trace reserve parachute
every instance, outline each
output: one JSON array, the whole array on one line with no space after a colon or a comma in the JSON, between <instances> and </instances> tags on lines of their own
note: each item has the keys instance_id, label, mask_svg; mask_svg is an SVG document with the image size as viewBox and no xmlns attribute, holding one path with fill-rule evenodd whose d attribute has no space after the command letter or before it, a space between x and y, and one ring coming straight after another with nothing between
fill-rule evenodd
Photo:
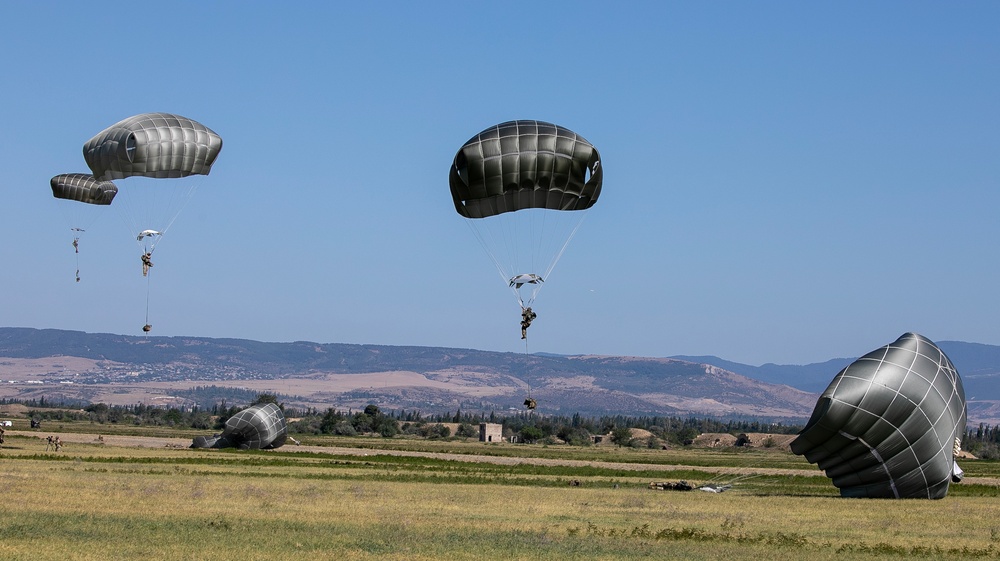
<instances>
[{"instance_id":1,"label":"reserve parachute","mask_svg":"<svg viewBox=\"0 0 1000 561\"><path fill-rule=\"evenodd\" d=\"M947 495L950 483L961 480L963 473L955 461L966 427L966 406L964 389L959 374L947 356L928 338L907 332L894 342L862 356L837 374L820 398L806 426L791 444L791 450L824 470L844 497L919 498L940 499Z\"/></svg>"}]
</instances>

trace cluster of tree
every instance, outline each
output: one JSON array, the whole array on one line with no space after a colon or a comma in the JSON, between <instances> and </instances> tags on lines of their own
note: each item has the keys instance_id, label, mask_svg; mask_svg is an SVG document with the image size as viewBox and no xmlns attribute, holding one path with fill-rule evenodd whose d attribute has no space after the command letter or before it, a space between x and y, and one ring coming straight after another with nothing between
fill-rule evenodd
<instances>
[{"instance_id":1,"label":"cluster of tree","mask_svg":"<svg viewBox=\"0 0 1000 561\"><path fill-rule=\"evenodd\" d=\"M478 435L478 425L484 422L502 424L504 436L520 442L564 442L571 445L586 446L592 444L594 435L610 436L612 442L621 446L648 447L689 444L697 435L707 432L729 433L766 432L776 434L791 434L799 431L800 426L765 423L755 420L721 420L706 418L604 416L588 417L578 414L570 416L544 416L528 412L506 415L491 412L487 414L461 412L428 415L417 411L383 411L372 403L362 411L342 411L332 408L322 411L315 408L300 410L284 407L274 394L258 394L249 405L261 403L276 403L285 412L290 434L309 435L378 435L388 438L401 434L432 438L470 438ZM187 427L203 430L221 430L229 418L245 407L229 404L224 400L206 409L197 407L185 408L151 406L140 404L128 406L111 406L101 403L87 405L81 409L61 407L50 408L55 404L31 403L30 417L36 420L65 421L87 421L97 423ZM632 437L631 428L645 429L651 433L649 437L638 439ZM454 432L442 423L459 425Z\"/></svg>"},{"instance_id":2,"label":"cluster of tree","mask_svg":"<svg viewBox=\"0 0 1000 561\"><path fill-rule=\"evenodd\" d=\"M995 425L991 426L981 422L976 429L967 429L962 445L963 449L967 450L974 455L982 459L1000 459L1000 425Z\"/></svg>"}]
</instances>

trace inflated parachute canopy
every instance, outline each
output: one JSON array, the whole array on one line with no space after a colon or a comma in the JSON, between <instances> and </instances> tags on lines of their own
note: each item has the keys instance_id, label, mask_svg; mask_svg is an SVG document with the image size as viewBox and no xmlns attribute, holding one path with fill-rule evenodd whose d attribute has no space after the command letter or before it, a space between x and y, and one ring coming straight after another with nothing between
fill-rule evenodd
<instances>
[{"instance_id":1,"label":"inflated parachute canopy","mask_svg":"<svg viewBox=\"0 0 1000 561\"><path fill-rule=\"evenodd\" d=\"M279 407L272 403L263 404L253 405L239 412L228 419L222 433L211 437L196 437L193 441L191 448L226 448L253 449L273 449L281 447L287 440L287 426L285 418Z\"/></svg>"},{"instance_id":2,"label":"inflated parachute canopy","mask_svg":"<svg viewBox=\"0 0 1000 561\"><path fill-rule=\"evenodd\" d=\"M529 208L560 210L582 210L592 207L600 195L603 173L597 149L585 139L568 129L546 122L530 120L519 120L502 123L486 129L465 143L455 157L448 179L457 212L466 218L482 218Z\"/></svg>"},{"instance_id":3,"label":"inflated parachute canopy","mask_svg":"<svg viewBox=\"0 0 1000 561\"><path fill-rule=\"evenodd\" d=\"M145 113L125 119L100 132L85 144L83 150L84 157L95 178L107 180L138 176L157 178L178 178L197 174L208 175L222 147L222 139L217 133L198 122L181 116L164 113Z\"/></svg>"},{"instance_id":4,"label":"inflated parachute canopy","mask_svg":"<svg viewBox=\"0 0 1000 561\"><path fill-rule=\"evenodd\" d=\"M897 340L860 358L838 373L820 398L808 423L791 444L791 450L819 466L845 497L920 498L940 499L946 496L951 482L960 480L962 473L955 461L966 426L965 393L958 373L946 355L932 341L913 333L906 333Z\"/></svg>"},{"instance_id":5,"label":"inflated parachute canopy","mask_svg":"<svg viewBox=\"0 0 1000 561\"><path fill-rule=\"evenodd\" d=\"M94 205L110 205L118 191L114 183L110 181L99 181L89 174L74 173L58 175L50 179L50 185L55 198L71 200Z\"/></svg>"}]
</instances>

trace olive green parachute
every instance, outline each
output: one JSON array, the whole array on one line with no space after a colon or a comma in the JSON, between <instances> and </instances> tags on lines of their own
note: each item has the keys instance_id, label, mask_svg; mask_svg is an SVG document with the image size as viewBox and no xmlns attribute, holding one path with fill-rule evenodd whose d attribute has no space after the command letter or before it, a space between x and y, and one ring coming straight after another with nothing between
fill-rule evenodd
<instances>
[{"instance_id":1,"label":"olive green parachute","mask_svg":"<svg viewBox=\"0 0 1000 561\"><path fill-rule=\"evenodd\" d=\"M97 134L84 145L83 151L84 157L95 178L107 180L138 176L157 178L178 178L197 174L208 175L222 147L222 137L201 123L181 116L165 113L145 113L122 120Z\"/></svg>"},{"instance_id":2,"label":"olive green parachute","mask_svg":"<svg viewBox=\"0 0 1000 561\"><path fill-rule=\"evenodd\" d=\"M603 174L597 149L585 139L568 129L546 122L531 120L516 120L502 123L484 130L465 143L455 156L449 178L453 200L458 213L467 218L482 218L529 208L572 211L591 208L600 195Z\"/></svg>"},{"instance_id":3,"label":"olive green parachute","mask_svg":"<svg viewBox=\"0 0 1000 561\"><path fill-rule=\"evenodd\" d=\"M915 498L939 499L947 495L950 483L959 481L963 474L955 462L966 427L965 393L958 372L945 354L931 340L913 333L906 333L897 340L860 358L838 373L820 398L808 423L791 444L791 450L819 466L846 497Z\"/></svg>"},{"instance_id":4,"label":"olive green parachute","mask_svg":"<svg viewBox=\"0 0 1000 561\"><path fill-rule=\"evenodd\" d=\"M201 123L182 116L166 113L144 113L119 121L95 135L83 145L83 155L95 178L102 180L122 179L120 193L114 207L122 217L139 248L142 275L147 278L153 265L152 258L155 248L192 197L199 182L193 179L182 180L188 176L209 175L224 143L219 135ZM147 283L147 311L143 332L149 333L149 289ZM145 235L152 231L157 235Z\"/></svg>"},{"instance_id":5,"label":"olive green parachute","mask_svg":"<svg viewBox=\"0 0 1000 561\"><path fill-rule=\"evenodd\" d=\"M91 174L73 173L57 175L49 180L53 196L60 199L70 200L95 205L110 205L118 191L114 183L110 181L98 181Z\"/></svg>"},{"instance_id":6,"label":"olive green parachute","mask_svg":"<svg viewBox=\"0 0 1000 561\"><path fill-rule=\"evenodd\" d=\"M102 215L105 207L111 204L118 192L117 186L112 181L99 181L89 174L73 173L54 176L50 180L50 185L54 199L62 201L57 204L73 234L72 246L76 257L76 282L80 282L80 250L81 238L86 230Z\"/></svg>"},{"instance_id":7,"label":"olive green parachute","mask_svg":"<svg viewBox=\"0 0 1000 561\"><path fill-rule=\"evenodd\" d=\"M211 437L197 436L193 441L191 448L228 448L251 449L273 449L281 447L287 440L287 426L285 418L280 408L272 403L265 403L251 406L239 412L228 419L222 433Z\"/></svg>"},{"instance_id":8,"label":"olive green parachute","mask_svg":"<svg viewBox=\"0 0 1000 561\"><path fill-rule=\"evenodd\" d=\"M586 211L596 203L602 190L603 168L598 150L588 141L571 130L551 123L534 120L514 120L492 126L469 139L457 152L450 167L449 184L455 209L466 221L523 309L531 305L581 224Z\"/></svg>"}]
</instances>

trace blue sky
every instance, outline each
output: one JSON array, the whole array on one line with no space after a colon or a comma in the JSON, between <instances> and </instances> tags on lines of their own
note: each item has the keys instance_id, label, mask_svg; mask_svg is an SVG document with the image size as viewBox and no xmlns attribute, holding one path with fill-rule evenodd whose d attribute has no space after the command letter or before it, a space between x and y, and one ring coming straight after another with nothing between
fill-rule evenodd
<instances>
[{"instance_id":1,"label":"blue sky","mask_svg":"<svg viewBox=\"0 0 1000 561\"><path fill-rule=\"evenodd\" d=\"M112 123L142 112L171 112L198 120L219 133L225 142L221 156L157 249L148 302L153 334L452 347L521 352L518 306L449 199L447 170L461 143L490 125L513 119L540 119L571 128L599 147L605 172L603 193L537 300L529 350L559 353L655 356L711 354L746 363L802 363L861 355L911 330L933 339L1000 344L1000 269L996 255L1000 200L1000 5L992 2L758 2L527 2L71 3L1 3L0 188L0 325L140 334L148 294L134 242L117 212L107 212L81 239L81 283L76 283L72 237L47 185L50 176L85 171L82 143Z\"/></svg>"}]
</instances>

